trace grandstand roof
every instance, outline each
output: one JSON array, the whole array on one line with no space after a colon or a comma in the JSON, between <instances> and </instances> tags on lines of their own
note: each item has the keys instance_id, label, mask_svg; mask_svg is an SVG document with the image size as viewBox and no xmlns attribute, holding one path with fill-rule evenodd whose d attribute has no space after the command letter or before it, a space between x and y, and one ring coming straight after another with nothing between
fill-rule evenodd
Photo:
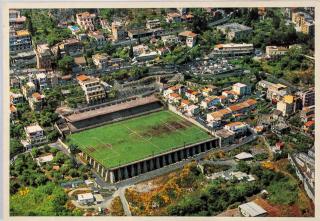
<instances>
[{"instance_id":1,"label":"grandstand roof","mask_svg":"<svg viewBox=\"0 0 320 221\"><path fill-rule=\"evenodd\" d=\"M86 111L72 114L68 116L64 116L66 120L70 122L74 122L88 119L103 115L109 114L110 113L119 111L139 106L159 101L159 99L154 96L148 96L150 97L139 98L126 102L118 104L108 106L100 107L101 108Z\"/></svg>"}]
</instances>

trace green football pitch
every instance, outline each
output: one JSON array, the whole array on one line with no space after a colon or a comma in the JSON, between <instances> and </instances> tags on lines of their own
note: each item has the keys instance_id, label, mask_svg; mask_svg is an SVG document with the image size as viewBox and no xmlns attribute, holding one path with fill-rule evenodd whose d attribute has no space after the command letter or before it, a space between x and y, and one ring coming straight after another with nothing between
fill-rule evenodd
<instances>
[{"instance_id":1,"label":"green football pitch","mask_svg":"<svg viewBox=\"0 0 320 221\"><path fill-rule=\"evenodd\" d=\"M78 145L80 149L86 153L106 167L110 168L118 166L138 160L176 148L186 145L209 139L211 136L205 131L179 116L169 111L161 111L139 117L87 130L73 134L68 137L68 144L74 144Z\"/></svg>"}]
</instances>

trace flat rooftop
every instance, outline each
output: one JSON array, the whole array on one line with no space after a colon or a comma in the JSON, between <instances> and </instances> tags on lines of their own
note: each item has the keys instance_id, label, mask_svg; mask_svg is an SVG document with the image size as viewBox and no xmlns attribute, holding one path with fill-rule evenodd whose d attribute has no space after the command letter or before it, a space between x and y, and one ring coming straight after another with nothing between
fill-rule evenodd
<instances>
[{"instance_id":1,"label":"flat rooftop","mask_svg":"<svg viewBox=\"0 0 320 221\"><path fill-rule=\"evenodd\" d=\"M99 116L108 114L110 113L119 111L139 106L159 101L159 99L154 96L148 96L150 97L139 98L129 101L118 104L107 106L102 107L95 109L81 112L72 114L68 116L65 116L66 120L70 122L74 122L88 119Z\"/></svg>"},{"instance_id":2,"label":"flat rooftop","mask_svg":"<svg viewBox=\"0 0 320 221\"><path fill-rule=\"evenodd\" d=\"M181 117L170 111L160 111L154 113L107 125L72 134L67 139L69 144L77 144L81 150L86 153L99 162L104 166L108 168L112 168L157 155L181 147L210 139L213 137L205 131Z\"/></svg>"}]
</instances>

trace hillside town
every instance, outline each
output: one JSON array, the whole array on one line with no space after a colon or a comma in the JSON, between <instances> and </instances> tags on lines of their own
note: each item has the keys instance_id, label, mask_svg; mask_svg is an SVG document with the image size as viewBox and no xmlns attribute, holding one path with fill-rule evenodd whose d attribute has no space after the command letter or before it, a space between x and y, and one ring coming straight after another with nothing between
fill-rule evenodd
<instances>
[{"instance_id":1,"label":"hillside town","mask_svg":"<svg viewBox=\"0 0 320 221\"><path fill-rule=\"evenodd\" d=\"M315 74L314 41L315 33L314 8L167 8L145 9L95 9L66 8L62 9L9 9L10 30L9 41L10 53L10 215L15 216L229 216L247 217L314 216L315 188Z\"/></svg>"}]
</instances>

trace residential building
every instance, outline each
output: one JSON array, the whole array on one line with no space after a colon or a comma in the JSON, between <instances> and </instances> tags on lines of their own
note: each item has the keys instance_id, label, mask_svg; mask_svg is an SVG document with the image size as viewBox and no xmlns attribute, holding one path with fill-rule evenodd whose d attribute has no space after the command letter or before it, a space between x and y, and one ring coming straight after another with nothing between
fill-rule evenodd
<instances>
[{"instance_id":1,"label":"residential building","mask_svg":"<svg viewBox=\"0 0 320 221\"><path fill-rule=\"evenodd\" d=\"M163 96L166 98L169 94L174 93L178 93L179 91L179 89L180 87L176 85L174 86L172 86L163 91Z\"/></svg>"},{"instance_id":2,"label":"residential building","mask_svg":"<svg viewBox=\"0 0 320 221\"><path fill-rule=\"evenodd\" d=\"M284 122L280 122L276 124L273 124L271 127L271 131L277 134L278 135L282 135L288 133L290 131L290 127Z\"/></svg>"},{"instance_id":3,"label":"residential building","mask_svg":"<svg viewBox=\"0 0 320 221\"><path fill-rule=\"evenodd\" d=\"M226 129L232 131L237 135L235 136L241 136L245 135L248 131L248 127L249 128L247 124L242 122L233 122L228 124L227 123L224 127L224 129Z\"/></svg>"},{"instance_id":4,"label":"residential building","mask_svg":"<svg viewBox=\"0 0 320 221\"><path fill-rule=\"evenodd\" d=\"M288 157L289 161L294 168L296 173L298 177L302 182L305 190L309 198L314 202L315 200L315 162L314 147L308 151L308 154L303 153L289 154L288 153Z\"/></svg>"},{"instance_id":5,"label":"residential building","mask_svg":"<svg viewBox=\"0 0 320 221\"><path fill-rule=\"evenodd\" d=\"M267 211L265 210L260 206L254 202L253 201L251 202L239 205L239 207L238 207L242 215L246 217L258 217L265 216L267 215Z\"/></svg>"},{"instance_id":6,"label":"residential building","mask_svg":"<svg viewBox=\"0 0 320 221\"><path fill-rule=\"evenodd\" d=\"M301 121L305 123L309 121L311 121L315 119L315 106L311 106L309 107L305 107L301 110L300 115Z\"/></svg>"},{"instance_id":7,"label":"residential building","mask_svg":"<svg viewBox=\"0 0 320 221\"><path fill-rule=\"evenodd\" d=\"M227 108L229 110L234 114L244 113L248 113L246 112L250 111L255 108L257 101L254 99L249 99L243 102L232 105Z\"/></svg>"},{"instance_id":8,"label":"residential building","mask_svg":"<svg viewBox=\"0 0 320 221\"><path fill-rule=\"evenodd\" d=\"M158 48L157 51L160 56L163 56L169 53L170 53L170 49L167 47L161 47L163 48Z\"/></svg>"},{"instance_id":9,"label":"residential building","mask_svg":"<svg viewBox=\"0 0 320 221\"><path fill-rule=\"evenodd\" d=\"M154 19L152 20L147 20L146 23L146 28L151 29L161 28L160 27L160 20L158 19Z\"/></svg>"},{"instance_id":10,"label":"residential building","mask_svg":"<svg viewBox=\"0 0 320 221\"><path fill-rule=\"evenodd\" d=\"M33 93L31 97L28 99L29 105L32 110L36 112L40 112L44 107L45 101L45 95L41 94L37 92L36 92L34 93Z\"/></svg>"},{"instance_id":11,"label":"residential building","mask_svg":"<svg viewBox=\"0 0 320 221\"><path fill-rule=\"evenodd\" d=\"M82 13L76 14L76 19L77 23L81 28L85 30L94 31L95 28L94 25L96 17L96 15L95 14L91 14L88 12L84 12Z\"/></svg>"},{"instance_id":12,"label":"residential building","mask_svg":"<svg viewBox=\"0 0 320 221\"><path fill-rule=\"evenodd\" d=\"M177 10L180 14L181 15L185 15L187 13L188 9L186 8L177 8Z\"/></svg>"},{"instance_id":13,"label":"residential building","mask_svg":"<svg viewBox=\"0 0 320 221\"><path fill-rule=\"evenodd\" d=\"M272 113L271 119L276 120L284 120L284 119L283 116L284 118L282 111L281 111L277 109L275 109Z\"/></svg>"},{"instance_id":14,"label":"residential building","mask_svg":"<svg viewBox=\"0 0 320 221\"><path fill-rule=\"evenodd\" d=\"M159 36L164 33L162 28L152 29L152 30L140 28L138 29L136 29L128 30L128 36L132 39L136 39L148 37Z\"/></svg>"},{"instance_id":15,"label":"residential building","mask_svg":"<svg viewBox=\"0 0 320 221\"><path fill-rule=\"evenodd\" d=\"M122 23L117 21L113 21L111 27L112 25L112 32L113 40L116 41L124 40L127 36L127 33Z\"/></svg>"},{"instance_id":16,"label":"residential building","mask_svg":"<svg viewBox=\"0 0 320 221\"><path fill-rule=\"evenodd\" d=\"M13 54L10 55L10 68L18 70L17 69L31 68L36 67L37 61L36 57L36 53L32 50L28 50L30 51L26 51Z\"/></svg>"},{"instance_id":17,"label":"residential building","mask_svg":"<svg viewBox=\"0 0 320 221\"><path fill-rule=\"evenodd\" d=\"M93 31L95 32L89 32L88 36L92 38L95 42L98 47L101 47L105 45L106 44L106 40L104 34L103 36L102 32L98 31Z\"/></svg>"},{"instance_id":18,"label":"residential building","mask_svg":"<svg viewBox=\"0 0 320 221\"><path fill-rule=\"evenodd\" d=\"M194 116L198 115L200 113L200 109L198 105L195 105L193 104L189 106L188 107L186 111L186 114L191 117Z\"/></svg>"},{"instance_id":19,"label":"residential building","mask_svg":"<svg viewBox=\"0 0 320 221\"><path fill-rule=\"evenodd\" d=\"M138 56L149 51L149 47L148 46L144 44L140 44L140 45L133 46L133 54L134 56Z\"/></svg>"},{"instance_id":20,"label":"residential building","mask_svg":"<svg viewBox=\"0 0 320 221\"><path fill-rule=\"evenodd\" d=\"M24 146L25 147L29 149L30 148L33 146L36 146L41 145L47 142L47 139L44 133L44 131L40 126L36 124L37 125L31 125L24 128L24 129L26 136L26 140L22 140L21 142Z\"/></svg>"},{"instance_id":21,"label":"residential building","mask_svg":"<svg viewBox=\"0 0 320 221\"><path fill-rule=\"evenodd\" d=\"M296 30L305 34L310 35L314 34L315 28L314 24L314 20L310 14L301 11L297 11L292 13L292 21L296 26Z\"/></svg>"},{"instance_id":22,"label":"residential building","mask_svg":"<svg viewBox=\"0 0 320 221\"><path fill-rule=\"evenodd\" d=\"M287 47L273 46L266 46L266 55L271 58L276 57L278 57L284 55L288 52L288 48Z\"/></svg>"},{"instance_id":23,"label":"residential building","mask_svg":"<svg viewBox=\"0 0 320 221\"><path fill-rule=\"evenodd\" d=\"M312 133L314 131L315 127L315 121L313 120L309 121L308 121L304 124L303 129L306 133Z\"/></svg>"},{"instance_id":24,"label":"residential building","mask_svg":"<svg viewBox=\"0 0 320 221\"><path fill-rule=\"evenodd\" d=\"M168 102L171 104L179 104L181 100L182 99L180 95L176 93L173 93L169 94L168 98Z\"/></svg>"},{"instance_id":25,"label":"residential building","mask_svg":"<svg viewBox=\"0 0 320 221\"><path fill-rule=\"evenodd\" d=\"M96 54L92 56L93 62L98 70L116 69L120 68L122 65L124 61L122 58L112 58L106 54L104 53L100 54Z\"/></svg>"},{"instance_id":26,"label":"residential building","mask_svg":"<svg viewBox=\"0 0 320 221\"><path fill-rule=\"evenodd\" d=\"M83 46L81 42L77 39L71 38L67 39L66 39L56 45L51 49L54 55L57 57L59 52L61 57L65 55L69 55L73 57L80 56L83 54Z\"/></svg>"},{"instance_id":27,"label":"residential building","mask_svg":"<svg viewBox=\"0 0 320 221\"><path fill-rule=\"evenodd\" d=\"M207 97L203 100L201 101L201 105L200 105L203 109L207 110L211 110L216 108L216 105L220 105L221 104L221 100L220 98L216 96L211 96L213 97Z\"/></svg>"},{"instance_id":28,"label":"residential building","mask_svg":"<svg viewBox=\"0 0 320 221\"><path fill-rule=\"evenodd\" d=\"M167 45L176 44L180 42L179 37L175 35L168 35L164 36L161 36L161 40L163 41L164 45Z\"/></svg>"},{"instance_id":29,"label":"residential building","mask_svg":"<svg viewBox=\"0 0 320 221\"><path fill-rule=\"evenodd\" d=\"M209 86L204 86L206 87L202 88L202 95L205 97L207 97L217 93L217 89L218 89L217 87L212 85L207 85Z\"/></svg>"},{"instance_id":30,"label":"residential building","mask_svg":"<svg viewBox=\"0 0 320 221\"><path fill-rule=\"evenodd\" d=\"M219 138L219 146L222 147L223 147L234 144L235 140L235 133L232 131L225 129L221 129L216 131L215 130L214 135Z\"/></svg>"},{"instance_id":31,"label":"residential building","mask_svg":"<svg viewBox=\"0 0 320 221\"><path fill-rule=\"evenodd\" d=\"M92 56L93 63L96 65L97 69L103 70L107 68L108 66L108 62L110 58L111 57L104 53L102 54L96 54Z\"/></svg>"},{"instance_id":32,"label":"residential building","mask_svg":"<svg viewBox=\"0 0 320 221\"><path fill-rule=\"evenodd\" d=\"M224 96L228 99L230 100L237 99L238 99L238 95L235 91L231 90L226 90L222 92L222 96Z\"/></svg>"},{"instance_id":33,"label":"residential building","mask_svg":"<svg viewBox=\"0 0 320 221\"><path fill-rule=\"evenodd\" d=\"M288 90L287 86L286 86L282 84L276 84L263 80L262 80L258 82L258 87L265 88L267 89L267 93L266 98L274 103L276 103L281 100L284 96L288 94Z\"/></svg>"},{"instance_id":34,"label":"residential building","mask_svg":"<svg viewBox=\"0 0 320 221\"><path fill-rule=\"evenodd\" d=\"M158 57L158 53L155 51L151 51L149 52L145 52L141 54L138 56L134 57L133 61L141 62L153 60Z\"/></svg>"},{"instance_id":35,"label":"residential building","mask_svg":"<svg viewBox=\"0 0 320 221\"><path fill-rule=\"evenodd\" d=\"M192 22L194 17L190 12L189 14L185 14L181 16L181 20L187 22Z\"/></svg>"},{"instance_id":36,"label":"residential building","mask_svg":"<svg viewBox=\"0 0 320 221\"><path fill-rule=\"evenodd\" d=\"M93 203L95 201L94 197L92 193L85 193L81 194L78 194L77 196L77 200L79 203L80 204L85 205L91 203Z\"/></svg>"},{"instance_id":37,"label":"residential building","mask_svg":"<svg viewBox=\"0 0 320 221\"><path fill-rule=\"evenodd\" d=\"M14 104L15 105L23 102L23 95L19 93L16 93L10 92L10 103Z\"/></svg>"},{"instance_id":38,"label":"residential building","mask_svg":"<svg viewBox=\"0 0 320 221\"><path fill-rule=\"evenodd\" d=\"M251 87L242 83L237 83L232 86L232 91L236 92L236 94L240 96L249 95L251 94Z\"/></svg>"},{"instance_id":39,"label":"residential building","mask_svg":"<svg viewBox=\"0 0 320 221\"><path fill-rule=\"evenodd\" d=\"M202 97L201 93L197 91L191 90L186 90L185 95L188 99L195 103L201 102L200 101Z\"/></svg>"},{"instance_id":40,"label":"residential building","mask_svg":"<svg viewBox=\"0 0 320 221\"><path fill-rule=\"evenodd\" d=\"M310 89L304 92L299 93L300 96L302 100L302 105L303 107L307 107L315 105L315 92L314 88L310 88Z\"/></svg>"},{"instance_id":41,"label":"residential building","mask_svg":"<svg viewBox=\"0 0 320 221\"><path fill-rule=\"evenodd\" d=\"M40 69L50 69L52 68L51 63L51 52L49 47L48 44L39 44L35 50L37 62L37 68Z\"/></svg>"},{"instance_id":42,"label":"residential building","mask_svg":"<svg viewBox=\"0 0 320 221\"><path fill-rule=\"evenodd\" d=\"M197 37L197 34L194 33L190 31L185 31L180 33L179 32L179 37L181 42L185 42L185 43L188 47L192 47L195 46Z\"/></svg>"},{"instance_id":43,"label":"residential building","mask_svg":"<svg viewBox=\"0 0 320 221\"><path fill-rule=\"evenodd\" d=\"M9 42L10 50L10 54L16 54L14 53L24 52L32 50L32 42L30 33L26 30L11 30L10 28L9 37Z\"/></svg>"},{"instance_id":44,"label":"residential building","mask_svg":"<svg viewBox=\"0 0 320 221\"><path fill-rule=\"evenodd\" d=\"M219 55L228 57L229 56L243 56L252 55L254 51L254 49L253 44L248 44L244 43L240 44L234 43L230 43L226 44L217 44L212 52L213 55Z\"/></svg>"},{"instance_id":45,"label":"residential building","mask_svg":"<svg viewBox=\"0 0 320 221\"><path fill-rule=\"evenodd\" d=\"M100 24L103 30L104 29L111 31L111 28L107 19L101 19L100 17Z\"/></svg>"},{"instance_id":46,"label":"residential building","mask_svg":"<svg viewBox=\"0 0 320 221\"><path fill-rule=\"evenodd\" d=\"M36 85L32 82L27 82L26 84L22 86L22 93L26 99L27 99L32 96L32 94L36 92Z\"/></svg>"},{"instance_id":47,"label":"residential building","mask_svg":"<svg viewBox=\"0 0 320 221\"><path fill-rule=\"evenodd\" d=\"M181 15L179 13L173 12L172 13L168 13L166 17L166 22L169 23L176 23L181 22L182 18L181 20Z\"/></svg>"},{"instance_id":48,"label":"residential building","mask_svg":"<svg viewBox=\"0 0 320 221\"><path fill-rule=\"evenodd\" d=\"M207 114L206 120L208 121L206 122L219 121L224 120L232 116L232 111L231 111L228 109L223 109Z\"/></svg>"},{"instance_id":49,"label":"residential building","mask_svg":"<svg viewBox=\"0 0 320 221\"><path fill-rule=\"evenodd\" d=\"M282 100L281 99L278 103L277 101L277 110L281 111L283 116L288 116L294 112L294 96L290 95L285 95Z\"/></svg>"},{"instance_id":50,"label":"residential building","mask_svg":"<svg viewBox=\"0 0 320 221\"><path fill-rule=\"evenodd\" d=\"M246 37L252 32L252 28L241 24L235 23L230 23L218 26L217 25L217 30L221 31L224 35L225 34L228 40L239 39L245 38Z\"/></svg>"},{"instance_id":51,"label":"residential building","mask_svg":"<svg viewBox=\"0 0 320 221\"><path fill-rule=\"evenodd\" d=\"M39 90L41 91L47 88L48 88L47 77L48 76L44 73L38 73L37 75L36 73L36 78Z\"/></svg>"},{"instance_id":52,"label":"residential building","mask_svg":"<svg viewBox=\"0 0 320 221\"><path fill-rule=\"evenodd\" d=\"M24 28L24 25L26 21L26 17L25 16L21 16L21 12L18 10L13 9L9 9L9 26L16 30L20 30Z\"/></svg>"},{"instance_id":53,"label":"residential building","mask_svg":"<svg viewBox=\"0 0 320 221\"><path fill-rule=\"evenodd\" d=\"M77 80L84 92L86 97L86 100L88 104L99 103L105 100L106 98L106 93L104 88L100 81L100 79L83 75L79 75L78 77L77 75Z\"/></svg>"},{"instance_id":54,"label":"residential building","mask_svg":"<svg viewBox=\"0 0 320 221\"><path fill-rule=\"evenodd\" d=\"M83 71L87 65L87 64L86 60L84 56L76 56L78 57L74 57L74 63L72 67L72 72L75 74L79 73Z\"/></svg>"},{"instance_id":55,"label":"residential building","mask_svg":"<svg viewBox=\"0 0 320 221\"><path fill-rule=\"evenodd\" d=\"M14 104L10 104L10 119L13 120L17 118L18 117L18 113L17 109Z\"/></svg>"}]
</instances>

